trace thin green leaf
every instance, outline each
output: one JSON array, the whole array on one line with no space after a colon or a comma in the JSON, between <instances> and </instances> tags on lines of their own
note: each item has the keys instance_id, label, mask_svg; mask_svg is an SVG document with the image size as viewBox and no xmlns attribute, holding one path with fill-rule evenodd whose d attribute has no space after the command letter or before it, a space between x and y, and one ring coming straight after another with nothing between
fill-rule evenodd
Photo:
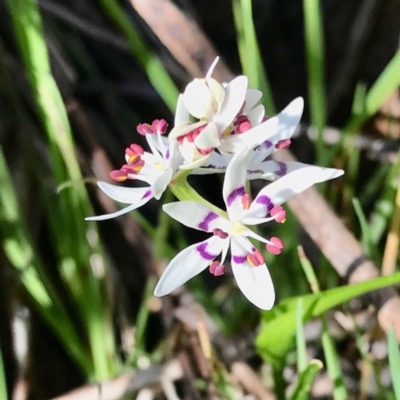
<instances>
[{"instance_id":1,"label":"thin green leaf","mask_svg":"<svg viewBox=\"0 0 400 400\"><path fill-rule=\"evenodd\" d=\"M302 299L300 298L297 303L296 312L296 334L297 356L297 369L299 373L303 372L307 366L306 344L303 326L303 314Z\"/></svg>"},{"instance_id":2,"label":"thin green leaf","mask_svg":"<svg viewBox=\"0 0 400 400\"><path fill-rule=\"evenodd\" d=\"M308 88L310 111L312 124L315 126L318 132L317 153L320 165L324 160L324 155L323 130L326 124L326 101L324 75L324 37L323 33L321 9L319 0L303 0L305 40L306 46L307 70Z\"/></svg>"},{"instance_id":3,"label":"thin green leaf","mask_svg":"<svg viewBox=\"0 0 400 400\"><path fill-rule=\"evenodd\" d=\"M310 398L310 393L311 385L317 373L323 368L323 363L319 360L311 360L311 361L300 375L297 381L292 394L289 399L292 400L306 400Z\"/></svg>"},{"instance_id":4,"label":"thin green leaf","mask_svg":"<svg viewBox=\"0 0 400 400\"><path fill-rule=\"evenodd\" d=\"M260 89L263 93L263 97L262 102L266 108L267 115L273 115L277 112L274 104L272 92L266 70L263 64L261 54L258 43L252 15L252 0L233 0L232 6L237 35L237 43L243 72L248 78L250 87Z\"/></svg>"},{"instance_id":5,"label":"thin green leaf","mask_svg":"<svg viewBox=\"0 0 400 400\"><path fill-rule=\"evenodd\" d=\"M287 353L293 348L296 326L296 307L299 297L288 299L283 301L268 312L263 312L262 326L259 334L256 340L257 349L260 355L266 360L278 366L283 364ZM379 277L372 280L356 284L332 289L324 292L300 296L303 300L303 307L304 313L303 322L307 321L312 318L319 317L326 311L353 298L380 288L396 284L400 282L400 272L389 276Z\"/></svg>"},{"instance_id":6,"label":"thin green leaf","mask_svg":"<svg viewBox=\"0 0 400 400\"><path fill-rule=\"evenodd\" d=\"M333 394L333 398L336 400L344 400L348 399L348 394L346 388L344 384L343 375L336 347L330 335L328 325L325 316L322 316L322 323L323 331L321 339L328 372L329 376L333 383L334 387Z\"/></svg>"},{"instance_id":7,"label":"thin green leaf","mask_svg":"<svg viewBox=\"0 0 400 400\"><path fill-rule=\"evenodd\" d=\"M105 11L121 30L126 37L130 46L132 54L145 71L151 83L169 108L174 113L179 92L173 81L158 58L143 40L140 34L136 31L134 26L129 18L127 13L123 10L119 2L112 0L99 0Z\"/></svg>"},{"instance_id":8,"label":"thin green leaf","mask_svg":"<svg viewBox=\"0 0 400 400\"><path fill-rule=\"evenodd\" d=\"M368 257L372 257L373 251L370 234L370 228L367 221L358 198L352 198L352 203L358 219L361 229L361 242L363 250Z\"/></svg>"},{"instance_id":9,"label":"thin green leaf","mask_svg":"<svg viewBox=\"0 0 400 400\"><path fill-rule=\"evenodd\" d=\"M2 356L1 347L0 350L0 399L7 400L8 398L7 387L6 378L3 360Z\"/></svg>"},{"instance_id":10,"label":"thin green leaf","mask_svg":"<svg viewBox=\"0 0 400 400\"><path fill-rule=\"evenodd\" d=\"M389 344L389 362L393 388L395 395L396 400L400 400L400 355L399 344L398 344L394 327L393 326L390 328L388 340Z\"/></svg>"}]
</instances>

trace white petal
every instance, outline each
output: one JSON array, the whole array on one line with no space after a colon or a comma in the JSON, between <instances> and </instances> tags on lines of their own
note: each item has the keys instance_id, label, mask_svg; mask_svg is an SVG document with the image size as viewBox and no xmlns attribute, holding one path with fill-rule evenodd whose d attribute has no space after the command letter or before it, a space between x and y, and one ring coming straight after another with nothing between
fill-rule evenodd
<instances>
[{"instance_id":1,"label":"white petal","mask_svg":"<svg viewBox=\"0 0 400 400\"><path fill-rule=\"evenodd\" d=\"M258 105L249 111L246 115L250 122L252 127L254 127L262 123L262 121L265 115L265 109L263 105Z\"/></svg>"},{"instance_id":2,"label":"white petal","mask_svg":"<svg viewBox=\"0 0 400 400\"><path fill-rule=\"evenodd\" d=\"M141 200L141 202L136 203L122 209L118 211L113 213L90 217L85 218L86 221L100 221L115 218L127 213L136 209L147 203L147 202L153 198L152 195Z\"/></svg>"},{"instance_id":3,"label":"white petal","mask_svg":"<svg viewBox=\"0 0 400 400\"><path fill-rule=\"evenodd\" d=\"M208 122L203 121L199 121L195 123L188 122L184 122L180 124L175 126L172 130L169 135L169 140L172 141L177 138L181 136L183 136L194 130L203 126Z\"/></svg>"},{"instance_id":4,"label":"white petal","mask_svg":"<svg viewBox=\"0 0 400 400\"><path fill-rule=\"evenodd\" d=\"M111 198L116 201L127 204L131 204L142 201L143 197L147 197L149 192L151 193L151 187L146 187L130 188L111 184L101 181L100 180L97 184L102 191Z\"/></svg>"},{"instance_id":5,"label":"white petal","mask_svg":"<svg viewBox=\"0 0 400 400\"><path fill-rule=\"evenodd\" d=\"M168 185L171 181L173 174L173 169L169 169L166 171L160 176L155 180L151 187L152 188L152 192L154 195L154 199L159 200L162 195L165 191Z\"/></svg>"},{"instance_id":6,"label":"white petal","mask_svg":"<svg viewBox=\"0 0 400 400\"><path fill-rule=\"evenodd\" d=\"M223 187L223 196L231 222L232 221L236 221L243 210L243 206L241 201L246 192L245 183L246 185L247 168L249 160L252 155L252 149L245 147L233 157L228 166L226 172Z\"/></svg>"},{"instance_id":7,"label":"white petal","mask_svg":"<svg viewBox=\"0 0 400 400\"><path fill-rule=\"evenodd\" d=\"M180 123L188 122L189 120L189 113L184 105L183 96L181 93L178 98L175 116L174 125L175 126L182 124Z\"/></svg>"},{"instance_id":8,"label":"white petal","mask_svg":"<svg viewBox=\"0 0 400 400\"><path fill-rule=\"evenodd\" d=\"M275 118L278 118L278 125L276 129L267 136L260 147L259 152L256 153L253 159L254 162L261 162L266 159L269 155L276 151L275 144L282 140L289 139L291 138L301 119L304 106L304 101L300 96L291 102L287 107L278 114Z\"/></svg>"},{"instance_id":9,"label":"white petal","mask_svg":"<svg viewBox=\"0 0 400 400\"><path fill-rule=\"evenodd\" d=\"M218 106L217 102L214 97L207 84L205 79L200 79L196 78L187 85L185 90L183 94L183 98L184 104L189 113L193 116L199 119L204 118L208 118L212 117L217 110Z\"/></svg>"},{"instance_id":10,"label":"white petal","mask_svg":"<svg viewBox=\"0 0 400 400\"><path fill-rule=\"evenodd\" d=\"M180 201L163 205L163 210L171 217L186 226L199 230L208 232L212 232L216 227L228 233L231 229L231 223L227 220L219 215L210 207L206 204L194 201Z\"/></svg>"},{"instance_id":11,"label":"white petal","mask_svg":"<svg viewBox=\"0 0 400 400\"><path fill-rule=\"evenodd\" d=\"M256 89L247 89L246 95L245 98L245 107L243 113L248 113L258 102L262 97L263 96L262 92Z\"/></svg>"},{"instance_id":12,"label":"white petal","mask_svg":"<svg viewBox=\"0 0 400 400\"><path fill-rule=\"evenodd\" d=\"M269 161L265 161L259 164L253 164L250 161L250 166L248 170L248 174L247 179L252 180L257 179L261 179L274 180L282 177L296 170L311 166L313 165L297 162L287 162Z\"/></svg>"},{"instance_id":13,"label":"white petal","mask_svg":"<svg viewBox=\"0 0 400 400\"><path fill-rule=\"evenodd\" d=\"M225 95L225 100L221 109L217 114L215 114L212 120L217 126L219 134L222 134L225 130L233 121L242 107L245 98L248 82L247 76L239 76L231 81L226 88Z\"/></svg>"},{"instance_id":14,"label":"white petal","mask_svg":"<svg viewBox=\"0 0 400 400\"><path fill-rule=\"evenodd\" d=\"M194 142L197 148L206 150L211 148L215 148L219 146L221 144L217 128L215 124L213 123L209 123L200 133L195 139Z\"/></svg>"},{"instance_id":15,"label":"white petal","mask_svg":"<svg viewBox=\"0 0 400 400\"><path fill-rule=\"evenodd\" d=\"M207 163L207 164L200 168L195 169L190 173L193 175L203 175L215 173L220 173L225 172L226 169L228 164L227 160L228 159L215 151L211 153L211 155Z\"/></svg>"},{"instance_id":16,"label":"white petal","mask_svg":"<svg viewBox=\"0 0 400 400\"><path fill-rule=\"evenodd\" d=\"M294 171L287 175L268 185L263 189L259 193L252 203L249 209L244 213L243 218L264 218L273 207L282 204L297 194L302 192L317 183L322 182L339 177L343 174L343 170L325 168L314 166L308 166Z\"/></svg>"},{"instance_id":17,"label":"white petal","mask_svg":"<svg viewBox=\"0 0 400 400\"><path fill-rule=\"evenodd\" d=\"M275 299L275 293L272 280L268 270L265 264L255 267L251 266L247 261L243 260L248 252L249 249L244 248L238 241L236 237L232 237L231 240L232 264L232 269L237 283L242 293L246 296L248 300L258 307L264 310L269 310L273 307ZM251 246L251 242L247 241L249 246Z\"/></svg>"},{"instance_id":18,"label":"white petal","mask_svg":"<svg viewBox=\"0 0 400 400\"><path fill-rule=\"evenodd\" d=\"M304 106L304 102L303 98L299 97L290 102L287 107L278 114L279 124L277 134L269 138L272 143L276 143L281 140L286 139L290 139L299 123L302 115Z\"/></svg>"},{"instance_id":19,"label":"white petal","mask_svg":"<svg viewBox=\"0 0 400 400\"><path fill-rule=\"evenodd\" d=\"M241 134L238 134L227 137L222 143L219 149L221 152L230 153L232 154L238 152L244 146L254 148L262 143L278 129L278 124L279 122L278 117L273 117L249 130Z\"/></svg>"},{"instance_id":20,"label":"white petal","mask_svg":"<svg viewBox=\"0 0 400 400\"><path fill-rule=\"evenodd\" d=\"M146 203L154 197L149 187L141 188L128 188L109 184L105 182L98 182L98 185L102 191L108 195L112 199L122 203L127 203L131 205L113 213L85 218L85 220L90 221L97 221L109 219L114 218L134 210L140 207Z\"/></svg>"},{"instance_id":21,"label":"white petal","mask_svg":"<svg viewBox=\"0 0 400 400\"><path fill-rule=\"evenodd\" d=\"M195 244L181 251L170 263L161 277L154 291L155 296L163 296L168 294L182 285L192 278L197 275L209 266L210 262L220 254L224 246L224 244L228 239L223 240L215 236L214 236L203 242Z\"/></svg>"}]
</instances>

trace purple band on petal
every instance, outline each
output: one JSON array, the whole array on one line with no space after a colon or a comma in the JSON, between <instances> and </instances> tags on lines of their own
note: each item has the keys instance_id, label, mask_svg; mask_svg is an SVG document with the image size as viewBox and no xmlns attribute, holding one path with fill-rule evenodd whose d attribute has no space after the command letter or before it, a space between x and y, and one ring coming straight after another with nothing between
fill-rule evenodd
<instances>
[{"instance_id":1,"label":"purple band on petal","mask_svg":"<svg viewBox=\"0 0 400 400\"><path fill-rule=\"evenodd\" d=\"M246 262L247 258L246 256L239 256L233 255L232 258L234 262L234 263L238 264L242 264Z\"/></svg>"},{"instance_id":2,"label":"purple band on petal","mask_svg":"<svg viewBox=\"0 0 400 400\"><path fill-rule=\"evenodd\" d=\"M142 197L142 199L148 198L152 193L152 192L153 191L150 190L146 191Z\"/></svg>"},{"instance_id":3,"label":"purple band on petal","mask_svg":"<svg viewBox=\"0 0 400 400\"><path fill-rule=\"evenodd\" d=\"M167 161L170 157L170 153L169 149L168 149L165 155L165 158Z\"/></svg>"},{"instance_id":4,"label":"purple band on petal","mask_svg":"<svg viewBox=\"0 0 400 400\"><path fill-rule=\"evenodd\" d=\"M276 173L275 174L280 177L281 177L287 174L287 166L284 162L280 162L276 161L277 166L278 164L279 170L274 172Z\"/></svg>"},{"instance_id":5,"label":"purple band on petal","mask_svg":"<svg viewBox=\"0 0 400 400\"><path fill-rule=\"evenodd\" d=\"M263 170L259 169L257 170L249 170L247 171L248 175L255 174L263 174L264 172Z\"/></svg>"},{"instance_id":6,"label":"purple band on petal","mask_svg":"<svg viewBox=\"0 0 400 400\"><path fill-rule=\"evenodd\" d=\"M245 187L241 187L232 191L229 195L227 199L227 204L229 207L238 196L244 196L246 193Z\"/></svg>"},{"instance_id":7,"label":"purple band on petal","mask_svg":"<svg viewBox=\"0 0 400 400\"><path fill-rule=\"evenodd\" d=\"M196 249L199 253L202 258L206 260L213 260L218 256L207 252L206 249L208 243L202 243L196 247Z\"/></svg>"},{"instance_id":8,"label":"purple band on petal","mask_svg":"<svg viewBox=\"0 0 400 400\"><path fill-rule=\"evenodd\" d=\"M198 224L198 228L202 230L207 231L209 230L209 223L217 218L218 218L218 216L217 214L213 212L209 212L203 221Z\"/></svg>"},{"instance_id":9,"label":"purple band on petal","mask_svg":"<svg viewBox=\"0 0 400 400\"><path fill-rule=\"evenodd\" d=\"M262 145L264 147L267 149L271 148L273 145L273 143L271 141L267 140L263 142Z\"/></svg>"},{"instance_id":10,"label":"purple band on petal","mask_svg":"<svg viewBox=\"0 0 400 400\"><path fill-rule=\"evenodd\" d=\"M265 205L267 207L267 211L269 212L274 208L274 204L273 204L271 199L267 196L265 195L261 195L263 196L258 197L256 201L256 203Z\"/></svg>"}]
</instances>

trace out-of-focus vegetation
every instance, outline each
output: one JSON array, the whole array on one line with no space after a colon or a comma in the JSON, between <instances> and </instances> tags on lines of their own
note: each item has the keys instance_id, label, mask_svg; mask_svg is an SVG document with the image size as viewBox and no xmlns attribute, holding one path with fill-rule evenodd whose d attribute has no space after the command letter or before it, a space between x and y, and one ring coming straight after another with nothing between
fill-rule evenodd
<instances>
[{"instance_id":1,"label":"out-of-focus vegetation","mask_svg":"<svg viewBox=\"0 0 400 400\"><path fill-rule=\"evenodd\" d=\"M400 162L398 156L400 132L400 54L396 48L400 30L398 2L345 2L306 0L302 2L235 0L231 1L176 1L190 19L196 19L233 71L246 73L251 86L264 91L263 103L271 116L293 98L303 94L307 105L302 131L293 142L293 151L301 161L346 169L345 177L320 188L323 195L362 244L364 252L380 267L383 263L385 276L352 286L343 281L303 231L292 212L278 229L286 248L279 257L266 256L279 299L273 310L261 313L242 296L229 273L221 278L199 275L172 296L159 300L151 294L166 261L197 238L163 214L155 200L131 215L100 223L84 222L85 216L115 211L118 206L96 190L94 182L108 179L108 172L121 163L125 146L143 140L136 132L136 124L164 117L172 125L177 95L191 79L128 2L111 0L92 1L4 0L0 2L0 232L1 236L0 299L0 399L47 399L88 383L101 382L132 372L132 381L125 398L152 398L159 399L330 398L400 398L398 345L393 330L387 339L378 322L366 293L400 282L398 250L400 229ZM219 178L214 176L193 181L194 186L206 199L221 204ZM171 378L171 362L178 363ZM173 200L169 192L162 201Z\"/></svg>"}]
</instances>

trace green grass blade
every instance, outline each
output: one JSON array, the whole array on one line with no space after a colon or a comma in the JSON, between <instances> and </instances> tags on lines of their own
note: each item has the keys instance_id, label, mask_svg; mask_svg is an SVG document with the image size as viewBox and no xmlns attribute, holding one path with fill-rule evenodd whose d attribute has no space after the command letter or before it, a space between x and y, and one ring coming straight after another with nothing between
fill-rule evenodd
<instances>
[{"instance_id":1,"label":"green grass blade","mask_svg":"<svg viewBox=\"0 0 400 400\"><path fill-rule=\"evenodd\" d=\"M300 375L293 390L293 392L289 399L292 400L306 400L310 398L310 393L311 385L317 373L322 369L323 365L321 361L317 360L312 360L303 371Z\"/></svg>"},{"instance_id":2,"label":"green grass blade","mask_svg":"<svg viewBox=\"0 0 400 400\"><path fill-rule=\"evenodd\" d=\"M334 400L344 400L348 399L348 394L346 388L344 384L343 375L337 351L333 340L330 335L328 326L326 318L323 315L322 320L323 331L321 339L325 358L327 367L328 373L334 385L333 396Z\"/></svg>"},{"instance_id":3,"label":"green grass blade","mask_svg":"<svg viewBox=\"0 0 400 400\"><path fill-rule=\"evenodd\" d=\"M95 258L97 265L106 265L101 247L98 242L92 246L88 244L87 235L95 230L95 224L85 224L84 217L92 214L90 203L83 182L75 184L73 190L65 190L56 197L46 189L43 193L46 206L47 216L52 226L52 239L59 258L59 268L67 288L71 293L81 317L82 328L88 336L94 368L94 374L97 379L103 379L109 377L113 369L115 352L110 314L105 300L104 275L95 274L91 264ZM38 113L49 143L53 174L57 185L67 181L80 181L82 177L75 153L75 149L65 107L60 93L51 72L48 54L41 24L40 14L35 0L7 0L8 5L22 57L38 109Z\"/></svg>"},{"instance_id":4,"label":"green grass blade","mask_svg":"<svg viewBox=\"0 0 400 400\"><path fill-rule=\"evenodd\" d=\"M311 118L311 122L316 128L318 132L317 150L318 160L318 165L324 163L324 146L322 134L326 123L326 100L324 76L324 40L320 0L303 0L304 20L305 43L306 47L307 71L309 102Z\"/></svg>"},{"instance_id":5,"label":"green grass blade","mask_svg":"<svg viewBox=\"0 0 400 400\"><path fill-rule=\"evenodd\" d=\"M370 229L360 203L357 198L352 198L352 203L360 225L361 229L361 242L363 250L368 257L372 257L373 252L370 235Z\"/></svg>"},{"instance_id":6,"label":"green grass blade","mask_svg":"<svg viewBox=\"0 0 400 400\"><path fill-rule=\"evenodd\" d=\"M6 379L5 370L3 360L1 348L0 349L0 399L7 400L8 400L8 397Z\"/></svg>"},{"instance_id":7,"label":"green grass blade","mask_svg":"<svg viewBox=\"0 0 400 400\"><path fill-rule=\"evenodd\" d=\"M263 64L254 26L252 11L252 0L233 0L232 6L237 35L237 42L243 73L249 78L249 86L263 91L263 97L262 102L266 109L267 115L273 115L277 112L274 104L272 92L267 74Z\"/></svg>"},{"instance_id":8,"label":"green grass blade","mask_svg":"<svg viewBox=\"0 0 400 400\"><path fill-rule=\"evenodd\" d=\"M116 0L100 0L100 3L105 11L126 36L130 46L132 54L145 71L151 83L172 112L175 112L177 100L179 93L173 81L158 58L150 49L143 40L140 35L135 29L128 16Z\"/></svg>"},{"instance_id":9,"label":"green grass blade","mask_svg":"<svg viewBox=\"0 0 400 400\"><path fill-rule=\"evenodd\" d=\"M390 329L388 338L389 354L388 353L390 370L391 375L393 388L395 395L396 400L400 400L400 355L399 344L398 344L394 327L392 326Z\"/></svg>"},{"instance_id":10,"label":"green grass blade","mask_svg":"<svg viewBox=\"0 0 400 400\"><path fill-rule=\"evenodd\" d=\"M298 301L296 311L296 334L297 356L297 367L298 373L302 373L306 369L307 365L306 344L303 326L303 312L302 301L301 297Z\"/></svg>"},{"instance_id":11,"label":"green grass blade","mask_svg":"<svg viewBox=\"0 0 400 400\"><path fill-rule=\"evenodd\" d=\"M296 325L296 307L299 297L282 301L270 311L263 313L262 326L256 341L256 346L259 353L266 361L279 366L283 363L287 354L292 348L294 344ZM303 300L303 307L304 313L303 322L313 318L321 316L326 311L351 299L374 290L384 287L400 283L400 273L396 273L390 276L379 277L372 280L352 285L331 289L323 292L301 296Z\"/></svg>"}]
</instances>

